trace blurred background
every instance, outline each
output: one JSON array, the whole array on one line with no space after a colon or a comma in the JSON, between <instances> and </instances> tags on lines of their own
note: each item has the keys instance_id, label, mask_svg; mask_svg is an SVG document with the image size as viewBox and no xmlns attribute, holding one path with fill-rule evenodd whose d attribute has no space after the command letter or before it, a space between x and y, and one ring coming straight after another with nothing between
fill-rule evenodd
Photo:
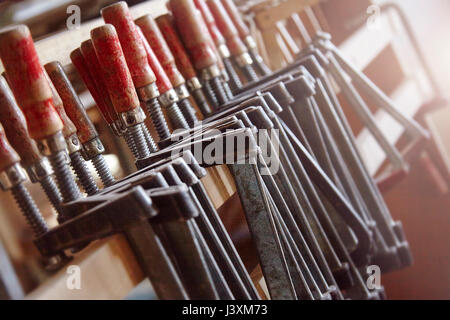
<instances>
[{"instance_id":1,"label":"blurred background","mask_svg":"<svg viewBox=\"0 0 450 320\"><path fill-rule=\"evenodd\" d=\"M358 144L372 175L380 181L379 185L395 220L402 221L415 261L413 267L382 276L382 282L390 299L450 299L450 108L442 98L447 96L450 88L450 0L394 0L409 22L419 47L418 51L408 34L408 28L403 24L398 11L394 8L383 6L389 1L349 0L322 0L318 6L320 21L333 36L334 42L355 65L360 68L409 115L413 117L430 130L432 138L406 154L411 167L408 173L387 181L385 175L389 168L380 149L374 146L366 130L342 100L344 110L358 139ZM18 23L28 24L35 41L50 39L56 35L66 33L67 7L73 3L81 8L81 22L86 23L99 17L100 8L115 1L105 0L51 0L7 1L1 0L0 5L0 27ZM36 260L37 253L31 242L31 236L9 193L0 193L0 239L10 258L25 292L30 292L49 277ZM95 108L91 108L93 101L69 62L67 53L65 66L101 136L109 154L108 160L115 169L116 176L127 174L133 167L127 152L119 142L111 137ZM276 43L278 47L272 51L270 37L272 31L252 26L264 57L273 70L288 63L302 43L292 32L292 43ZM370 105L385 133L391 136L399 149L404 149L408 146L401 130L387 118L375 105ZM75 43L68 37L59 37L64 41L56 43L49 41L52 46L45 45L45 54L38 52L46 64L52 52L56 53L63 49L69 52L79 45L79 41ZM29 184L30 189L49 222L55 224L54 215L38 187ZM228 225L242 252L247 253L248 238L230 216ZM250 17L258 12L252 7L259 4L264 11L263 1L242 1L236 1ZM276 31L277 35L283 27L289 31L291 27L287 20ZM144 1L125 1L132 6ZM238 211L230 202L231 212ZM375 17L375 24L368 23Z\"/></svg>"}]
</instances>

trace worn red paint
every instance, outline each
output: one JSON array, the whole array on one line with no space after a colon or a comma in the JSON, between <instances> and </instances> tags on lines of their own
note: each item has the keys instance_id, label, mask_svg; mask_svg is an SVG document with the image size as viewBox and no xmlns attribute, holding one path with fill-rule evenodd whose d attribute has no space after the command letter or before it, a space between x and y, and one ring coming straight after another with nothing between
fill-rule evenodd
<instances>
[{"instance_id":1,"label":"worn red paint","mask_svg":"<svg viewBox=\"0 0 450 320\"><path fill-rule=\"evenodd\" d=\"M52 62L45 65L46 70L58 93L63 103L65 112L76 128L78 137L81 143L87 142L97 137L98 135L92 123L89 119L83 106L78 96L73 88L62 67L58 62Z\"/></svg>"},{"instance_id":2,"label":"worn red paint","mask_svg":"<svg viewBox=\"0 0 450 320\"><path fill-rule=\"evenodd\" d=\"M247 52L247 48L240 38L237 30L233 22L220 1L221 0L208 0L207 3L216 21L217 25L219 29L222 33L226 40L227 45L232 55L235 56L240 55Z\"/></svg>"},{"instance_id":3,"label":"worn red paint","mask_svg":"<svg viewBox=\"0 0 450 320\"><path fill-rule=\"evenodd\" d=\"M182 0L173 1L173 0L170 3L171 8L177 28L181 36L181 38L188 52L194 63L196 69L200 70L213 65L217 63L217 57L211 45L213 41L208 38L208 32L204 23L198 23L203 20L200 14L194 5L192 1Z\"/></svg>"},{"instance_id":4,"label":"worn red paint","mask_svg":"<svg viewBox=\"0 0 450 320\"><path fill-rule=\"evenodd\" d=\"M171 15L166 14L160 16L155 20L169 48L175 59L175 62L179 71L180 71L185 79L190 79L197 76L194 68L188 55L185 50L184 46L178 36L173 24Z\"/></svg>"},{"instance_id":5,"label":"worn red paint","mask_svg":"<svg viewBox=\"0 0 450 320\"><path fill-rule=\"evenodd\" d=\"M83 56L85 60L88 72L93 80L96 89L100 97L103 102L97 104L100 110L103 114L106 120L106 114L113 120L110 123L117 120L118 116L111 101L111 99L107 88L105 84L105 80L103 74L101 70L100 63L97 56L93 45L92 40L87 40L82 43L80 48Z\"/></svg>"},{"instance_id":6,"label":"worn red paint","mask_svg":"<svg viewBox=\"0 0 450 320\"><path fill-rule=\"evenodd\" d=\"M40 161L42 157L36 145L35 141L30 138L27 127L25 118L22 112L16 102L11 91L3 78L0 78L0 122L3 124L7 138L13 148L14 148L21 158L21 162L24 167L27 167L35 163Z\"/></svg>"},{"instance_id":7,"label":"worn red paint","mask_svg":"<svg viewBox=\"0 0 450 320\"><path fill-rule=\"evenodd\" d=\"M100 27L96 28L91 31L91 36L96 54L100 63L102 73L114 108L117 113L121 113L129 111L139 107L139 102L135 88L123 54L121 46L116 32L113 26L109 25L105 25Z\"/></svg>"},{"instance_id":8,"label":"worn red paint","mask_svg":"<svg viewBox=\"0 0 450 320\"><path fill-rule=\"evenodd\" d=\"M3 171L15 163L20 161L20 159L18 155L14 150L9 143L5 134L5 132L2 125L0 123L0 171Z\"/></svg>"},{"instance_id":9,"label":"worn red paint","mask_svg":"<svg viewBox=\"0 0 450 320\"><path fill-rule=\"evenodd\" d=\"M87 88L91 94L99 110L105 121L109 124L113 124L114 118L110 114L108 107L103 97L99 92L97 88L93 78L90 73L86 62L81 51L82 50L78 48L71 52L70 57L73 64L77 70L81 77ZM97 78L101 76L98 74ZM107 92L104 93L107 94Z\"/></svg>"},{"instance_id":10,"label":"worn red paint","mask_svg":"<svg viewBox=\"0 0 450 320\"><path fill-rule=\"evenodd\" d=\"M0 57L3 62L10 86L19 105L23 111L26 119L29 132L31 137L35 139L41 139L56 133L61 130L63 126L61 121L53 106L51 92L46 79L30 34L28 29L24 26L20 26L16 29L13 29L1 35Z\"/></svg>"},{"instance_id":11,"label":"worn red paint","mask_svg":"<svg viewBox=\"0 0 450 320\"><path fill-rule=\"evenodd\" d=\"M201 13L204 20L208 28L208 30L216 46L221 46L219 45L225 44L225 39L224 37L218 28L214 17L208 6L205 1L206 0L194 0L194 3Z\"/></svg>"},{"instance_id":12,"label":"worn red paint","mask_svg":"<svg viewBox=\"0 0 450 320\"><path fill-rule=\"evenodd\" d=\"M231 19L238 32L239 36L243 39L251 34L249 29L243 20L240 14L238 9L232 0L221 0L221 2L226 11Z\"/></svg>"},{"instance_id":13,"label":"worn red paint","mask_svg":"<svg viewBox=\"0 0 450 320\"><path fill-rule=\"evenodd\" d=\"M153 70L156 76L156 83L160 94L164 94L169 90L174 89L169 79L159 61L142 33L142 31L138 28L138 32L142 38L144 46L147 56L149 64Z\"/></svg>"},{"instance_id":14,"label":"worn red paint","mask_svg":"<svg viewBox=\"0 0 450 320\"><path fill-rule=\"evenodd\" d=\"M119 2L102 9L102 15L105 22L111 24L115 27L123 52L129 70L134 84L136 88L145 86L155 82L156 78L154 73L148 63L144 46L141 39L137 33L136 26L132 18L127 6L125 2Z\"/></svg>"},{"instance_id":15,"label":"worn red paint","mask_svg":"<svg viewBox=\"0 0 450 320\"><path fill-rule=\"evenodd\" d=\"M175 59L168 46L155 21L149 14L136 20L136 23L142 32L142 33L159 61L170 81L173 87L179 86L185 83L185 79L179 71L175 63Z\"/></svg>"}]
</instances>

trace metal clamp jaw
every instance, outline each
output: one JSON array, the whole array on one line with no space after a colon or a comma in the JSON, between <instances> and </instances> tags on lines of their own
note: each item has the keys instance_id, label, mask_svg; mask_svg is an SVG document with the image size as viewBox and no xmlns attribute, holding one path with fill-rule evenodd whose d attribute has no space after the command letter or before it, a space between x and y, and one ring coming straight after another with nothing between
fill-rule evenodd
<instances>
[{"instance_id":1,"label":"metal clamp jaw","mask_svg":"<svg viewBox=\"0 0 450 320\"><path fill-rule=\"evenodd\" d=\"M8 190L21 183L27 180L26 174L24 169L21 167L19 163L15 163L9 167L5 170L1 172L0 173L0 186L4 191Z\"/></svg>"}]
</instances>

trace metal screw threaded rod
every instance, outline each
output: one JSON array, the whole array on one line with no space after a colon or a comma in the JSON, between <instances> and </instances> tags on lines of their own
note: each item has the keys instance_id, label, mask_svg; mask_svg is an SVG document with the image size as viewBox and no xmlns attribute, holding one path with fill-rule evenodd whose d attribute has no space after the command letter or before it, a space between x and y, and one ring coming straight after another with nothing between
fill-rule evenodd
<instances>
[{"instance_id":1,"label":"metal screw threaded rod","mask_svg":"<svg viewBox=\"0 0 450 320\"><path fill-rule=\"evenodd\" d=\"M150 153L148 148L147 145L146 141L142 128L138 123L137 125L131 126L127 128L127 133L125 133L130 135L134 145L136 152L135 157L137 154L137 159L142 159L148 157Z\"/></svg>"},{"instance_id":2,"label":"metal screw threaded rod","mask_svg":"<svg viewBox=\"0 0 450 320\"><path fill-rule=\"evenodd\" d=\"M250 82L254 82L258 81L259 78L256 73L253 67L253 65L246 65L241 68L245 76L248 80Z\"/></svg>"},{"instance_id":3,"label":"metal screw threaded rod","mask_svg":"<svg viewBox=\"0 0 450 320\"><path fill-rule=\"evenodd\" d=\"M55 209L58 213L58 214L62 214L62 212L60 208L60 204L62 203L63 199L53 178L49 175L48 175L44 177L39 181L39 182L42 188Z\"/></svg>"},{"instance_id":4,"label":"metal screw threaded rod","mask_svg":"<svg viewBox=\"0 0 450 320\"><path fill-rule=\"evenodd\" d=\"M205 117L211 113L212 111L207 101L203 91L200 89L196 89L191 92L191 93L197 105L201 112Z\"/></svg>"},{"instance_id":5,"label":"metal screw threaded rod","mask_svg":"<svg viewBox=\"0 0 450 320\"><path fill-rule=\"evenodd\" d=\"M129 149L135 158L136 159L137 159L139 155L138 154L135 144L131 135L128 131L126 132L124 132L123 135L125 141Z\"/></svg>"},{"instance_id":6,"label":"metal screw threaded rod","mask_svg":"<svg viewBox=\"0 0 450 320\"><path fill-rule=\"evenodd\" d=\"M229 84L228 81L224 80L222 80L222 85L224 89L225 94L226 92L227 100L232 100L234 96L231 89Z\"/></svg>"},{"instance_id":7,"label":"metal screw threaded rod","mask_svg":"<svg viewBox=\"0 0 450 320\"><path fill-rule=\"evenodd\" d=\"M112 175L107 163L105 159L102 154L98 154L93 158L91 160L94 166L97 173L102 181L104 187L107 187L112 185L116 183L114 176Z\"/></svg>"},{"instance_id":8,"label":"metal screw threaded rod","mask_svg":"<svg viewBox=\"0 0 450 320\"><path fill-rule=\"evenodd\" d=\"M199 121L195 113L195 109L187 98L185 98L180 100L178 104L179 104L180 109L190 128L193 128Z\"/></svg>"},{"instance_id":9,"label":"metal screw threaded rod","mask_svg":"<svg viewBox=\"0 0 450 320\"><path fill-rule=\"evenodd\" d=\"M177 104L178 103L173 103L168 106L167 107L167 113L171 122L172 122L174 128L177 129L189 129L189 126L187 122Z\"/></svg>"},{"instance_id":10,"label":"metal screw threaded rod","mask_svg":"<svg viewBox=\"0 0 450 320\"><path fill-rule=\"evenodd\" d=\"M223 59L223 63L230 79L229 83L230 83L231 88L232 92L236 92L238 90L242 87L242 83L239 77L234 68L232 63L229 58L225 58L227 59Z\"/></svg>"},{"instance_id":11,"label":"metal screw threaded rod","mask_svg":"<svg viewBox=\"0 0 450 320\"><path fill-rule=\"evenodd\" d=\"M148 148L150 153L152 153L158 151L159 149L156 144L153 138L150 134L148 130L148 129L144 123L141 123L140 125Z\"/></svg>"},{"instance_id":12,"label":"metal screw threaded rod","mask_svg":"<svg viewBox=\"0 0 450 320\"><path fill-rule=\"evenodd\" d=\"M81 184L88 195L92 195L98 193L99 190L91 174L88 169L84 160L79 151L75 151L77 152L72 152L69 156L71 160L71 165L77 176Z\"/></svg>"},{"instance_id":13,"label":"metal screw threaded rod","mask_svg":"<svg viewBox=\"0 0 450 320\"><path fill-rule=\"evenodd\" d=\"M50 161L54 170L58 186L62 195L64 202L69 202L77 199L81 197L80 192L72 176L72 174L66 161L66 156L65 151L60 151L51 155L49 158Z\"/></svg>"},{"instance_id":14,"label":"metal screw threaded rod","mask_svg":"<svg viewBox=\"0 0 450 320\"><path fill-rule=\"evenodd\" d=\"M20 183L13 187L11 190L16 202L21 209L23 214L34 233L37 238L48 231L48 227L41 214L37 206L29 193L25 187Z\"/></svg>"},{"instance_id":15,"label":"metal screw threaded rod","mask_svg":"<svg viewBox=\"0 0 450 320\"><path fill-rule=\"evenodd\" d=\"M266 76L272 73L270 69L264 62L262 58L256 50L257 49L249 49L249 53L259 74L263 76Z\"/></svg>"},{"instance_id":16,"label":"metal screw threaded rod","mask_svg":"<svg viewBox=\"0 0 450 320\"><path fill-rule=\"evenodd\" d=\"M163 140L169 137L170 137L170 131L163 113L159 102L157 98L153 98L146 102L146 106L151 119L154 126L161 141L162 140Z\"/></svg>"},{"instance_id":17,"label":"metal screw threaded rod","mask_svg":"<svg viewBox=\"0 0 450 320\"><path fill-rule=\"evenodd\" d=\"M215 94L213 90L209 81L205 81L203 86L204 90L204 92L206 95L211 104L216 110L219 104L219 103Z\"/></svg>"},{"instance_id":18,"label":"metal screw threaded rod","mask_svg":"<svg viewBox=\"0 0 450 320\"><path fill-rule=\"evenodd\" d=\"M219 77L214 77L207 81L210 85L212 90L213 91L216 98L219 106L225 104L228 100L227 96L224 89L220 79Z\"/></svg>"}]
</instances>

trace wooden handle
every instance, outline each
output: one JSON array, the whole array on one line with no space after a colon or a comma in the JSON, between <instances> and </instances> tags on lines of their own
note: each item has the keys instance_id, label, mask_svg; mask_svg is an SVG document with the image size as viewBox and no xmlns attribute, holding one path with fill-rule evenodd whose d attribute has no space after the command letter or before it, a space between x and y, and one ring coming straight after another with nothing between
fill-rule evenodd
<instances>
[{"instance_id":1,"label":"wooden handle","mask_svg":"<svg viewBox=\"0 0 450 320\"><path fill-rule=\"evenodd\" d=\"M236 28L227 12L220 1L221 0L207 0L208 7L209 7L216 21L217 25L219 29L222 33L226 40L227 45L230 51L233 56L237 56L247 52L247 48L239 36L238 30Z\"/></svg>"},{"instance_id":2,"label":"wooden handle","mask_svg":"<svg viewBox=\"0 0 450 320\"><path fill-rule=\"evenodd\" d=\"M62 131L65 138L69 138L70 137L77 132L77 130L74 124L71 120L67 115L64 108L63 102L60 96L53 83L48 75L45 64L44 66L44 73L52 92L54 106L63 123L63 129Z\"/></svg>"},{"instance_id":3,"label":"wooden handle","mask_svg":"<svg viewBox=\"0 0 450 320\"><path fill-rule=\"evenodd\" d=\"M77 131L77 135L81 143L85 143L99 136L94 126L88 116L80 100L68 78L63 68L59 62L54 61L45 65L46 70L58 93L62 100L66 113L75 126Z\"/></svg>"},{"instance_id":4,"label":"wooden handle","mask_svg":"<svg viewBox=\"0 0 450 320\"><path fill-rule=\"evenodd\" d=\"M122 2L115 3L104 8L100 11L105 22L114 26L116 30L133 82L136 88L144 87L155 82L156 78L154 73L148 64L147 57L144 46L136 30L136 26L129 11L128 6L125 2L121 1Z\"/></svg>"},{"instance_id":5,"label":"wooden handle","mask_svg":"<svg viewBox=\"0 0 450 320\"><path fill-rule=\"evenodd\" d=\"M139 101L130 73L128 69L118 37L117 33L112 25L108 24L96 28L91 31L91 37L97 57L101 67L102 74L114 108L117 113L127 112L139 107Z\"/></svg>"},{"instance_id":6,"label":"wooden handle","mask_svg":"<svg viewBox=\"0 0 450 320\"><path fill-rule=\"evenodd\" d=\"M105 83L105 80L94 47L92 40L89 39L81 43L80 49L86 65L89 74L93 81L98 94L103 102L102 104L98 104L99 109L104 114L105 120L107 113L112 120L112 121L116 121L118 117L113 105Z\"/></svg>"},{"instance_id":7,"label":"wooden handle","mask_svg":"<svg viewBox=\"0 0 450 320\"><path fill-rule=\"evenodd\" d=\"M115 112L111 103L111 108L108 108L108 105L104 98L105 94L101 95L97 87L93 77L92 77L88 68L88 64L84 57L80 48L78 48L71 52L70 57L73 64L77 70L81 77L87 88L91 94L100 112L104 119L109 125L113 123L114 119ZM101 75L99 73L96 79L99 79ZM93 49L91 40L87 40L91 43ZM109 95L106 94L106 95L109 100ZM95 56L95 51L92 49L94 54ZM109 113L112 112L112 115Z\"/></svg>"},{"instance_id":8,"label":"wooden handle","mask_svg":"<svg viewBox=\"0 0 450 320\"><path fill-rule=\"evenodd\" d=\"M205 1L206 0L194 0L195 5L200 12L208 28L210 34L213 40L215 45L218 46L222 45L226 43L226 41L224 37L218 28L214 17L211 11Z\"/></svg>"},{"instance_id":9,"label":"wooden handle","mask_svg":"<svg viewBox=\"0 0 450 320\"><path fill-rule=\"evenodd\" d=\"M5 170L14 164L20 161L20 158L16 151L12 148L5 134L5 131L2 125L0 123L0 172Z\"/></svg>"},{"instance_id":10,"label":"wooden handle","mask_svg":"<svg viewBox=\"0 0 450 320\"><path fill-rule=\"evenodd\" d=\"M30 138L27 127L25 117L16 102L12 92L9 87L6 80L3 76L0 76L0 122L3 124L6 135L9 141L12 146L20 156L23 164L26 167L39 162L42 158L34 140Z\"/></svg>"},{"instance_id":11,"label":"wooden handle","mask_svg":"<svg viewBox=\"0 0 450 320\"><path fill-rule=\"evenodd\" d=\"M156 83L160 94L164 94L169 90L173 89L173 87L170 80L155 54L149 44L142 32L142 31L138 26L138 33L142 39L147 55L148 62L151 67L154 71L157 80Z\"/></svg>"},{"instance_id":12,"label":"wooden handle","mask_svg":"<svg viewBox=\"0 0 450 320\"><path fill-rule=\"evenodd\" d=\"M135 21L137 26L139 27L141 31L160 63L171 82L172 86L177 87L185 83L185 79L179 71L175 63L175 59L170 50L154 19L150 15L146 15L141 17Z\"/></svg>"},{"instance_id":13,"label":"wooden handle","mask_svg":"<svg viewBox=\"0 0 450 320\"><path fill-rule=\"evenodd\" d=\"M199 70L209 67L217 63L217 58L215 53L210 44L208 37L208 31L203 23L197 23L202 19L201 15L196 8L192 0L170 0L170 8L172 12L177 29L186 48L193 62L196 69Z\"/></svg>"},{"instance_id":14,"label":"wooden handle","mask_svg":"<svg viewBox=\"0 0 450 320\"><path fill-rule=\"evenodd\" d=\"M196 77L196 72L192 63L183 45L181 40L178 35L174 25L172 16L169 14L165 14L156 18L155 20L163 36L175 59L175 62L179 71L180 71L185 79L190 79Z\"/></svg>"},{"instance_id":15,"label":"wooden handle","mask_svg":"<svg viewBox=\"0 0 450 320\"><path fill-rule=\"evenodd\" d=\"M0 33L0 57L3 63L8 79L11 88L17 101L25 116L30 136L35 139L40 140L56 133L63 129L63 124L59 116L54 107L52 93L37 55L29 29L24 25L20 25L12 28L9 28Z\"/></svg>"},{"instance_id":16,"label":"wooden handle","mask_svg":"<svg viewBox=\"0 0 450 320\"><path fill-rule=\"evenodd\" d=\"M233 1L234 0L220 0L225 9L230 17L238 32L240 37L243 39L250 35L250 31L249 29L242 18L241 14Z\"/></svg>"}]
</instances>

